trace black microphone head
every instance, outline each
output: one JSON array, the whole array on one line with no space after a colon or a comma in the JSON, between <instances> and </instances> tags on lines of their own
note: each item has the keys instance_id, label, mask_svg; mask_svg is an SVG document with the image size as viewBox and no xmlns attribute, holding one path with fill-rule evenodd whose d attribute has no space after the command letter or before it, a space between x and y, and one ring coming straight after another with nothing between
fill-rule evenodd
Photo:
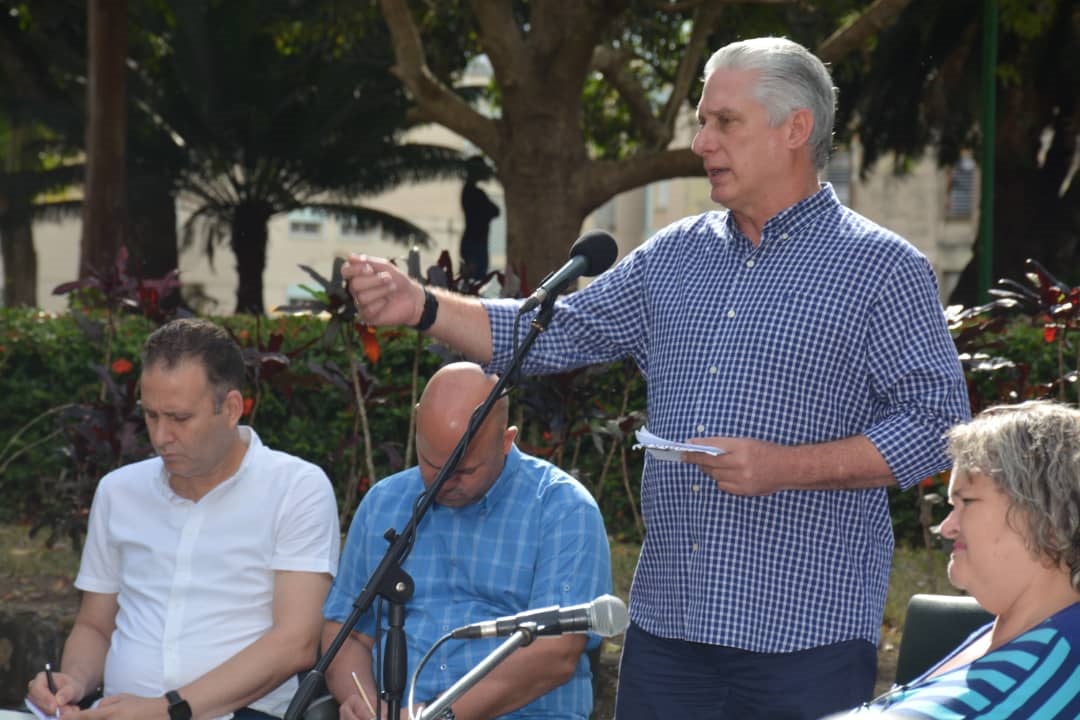
<instances>
[{"instance_id":1,"label":"black microphone head","mask_svg":"<svg viewBox=\"0 0 1080 720\"><path fill-rule=\"evenodd\" d=\"M629 621L627 607L620 598L606 594L597 598L590 603L588 612L589 624L592 632L605 637L611 637L624 631L628 625Z\"/></svg>"},{"instance_id":2,"label":"black microphone head","mask_svg":"<svg viewBox=\"0 0 1080 720\"><path fill-rule=\"evenodd\" d=\"M582 276L589 277L597 275L608 269L614 262L617 255L617 243L611 234L602 230L592 230L579 237L573 244L569 253L570 257L581 257L585 259L587 264Z\"/></svg>"}]
</instances>

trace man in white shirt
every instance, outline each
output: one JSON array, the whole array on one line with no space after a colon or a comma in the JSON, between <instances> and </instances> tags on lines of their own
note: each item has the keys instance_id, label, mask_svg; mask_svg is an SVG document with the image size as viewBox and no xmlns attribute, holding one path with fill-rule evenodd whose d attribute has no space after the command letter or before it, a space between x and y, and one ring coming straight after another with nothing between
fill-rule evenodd
<instances>
[{"instance_id":1,"label":"man in white shirt","mask_svg":"<svg viewBox=\"0 0 1080 720\"><path fill-rule=\"evenodd\" d=\"M317 466L263 445L252 428L242 426L244 367L240 349L225 330L203 320L181 318L155 331L144 344L140 382L142 408L156 457L118 469L101 479L91 510L88 535L76 584L84 594L51 692L44 672L30 681L29 699L44 711L91 719L269 718L282 716L296 688L295 674L314 663L319 639L322 605L338 563L340 536L335 497L328 478ZM102 686L103 698L94 709L79 711L75 704Z\"/></svg>"}]
</instances>

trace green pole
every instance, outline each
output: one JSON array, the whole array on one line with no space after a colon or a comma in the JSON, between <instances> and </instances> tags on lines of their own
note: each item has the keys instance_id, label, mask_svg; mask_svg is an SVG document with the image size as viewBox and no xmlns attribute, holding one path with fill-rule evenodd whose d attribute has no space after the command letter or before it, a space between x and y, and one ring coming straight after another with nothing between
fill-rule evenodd
<instances>
[{"instance_id":1,"label":"green pole","mask_svg":"<svg viewBox=\"0 0 1080 720\"><path fill-rule=\"evenodd\" d=\"M983 16L982 61L982 142L981 153L979 232L977 253L978 259L978 303L989 302L989 291L992 281L993 251L996 120L996 69L998 50L998 13L997 0L984 0Z\"/></svg>"}]
</instances>

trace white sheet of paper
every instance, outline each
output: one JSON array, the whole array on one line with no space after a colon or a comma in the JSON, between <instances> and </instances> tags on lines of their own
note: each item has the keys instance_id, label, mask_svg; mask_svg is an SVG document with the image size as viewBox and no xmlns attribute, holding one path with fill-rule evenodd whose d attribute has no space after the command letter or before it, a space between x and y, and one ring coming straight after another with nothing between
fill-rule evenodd
<instances>
[{"instance_id":1,"label":"white sheet of paper","mask_svg":"<svg viewBox=\"0 0 1080 720\"><path fill-rule=\"evenodd\" d=\"M58 715L51 715L47 714L27 698L23 702L29 710L40 720L57 720Z\"/></svg>"},{"instance_id":2,"label":"white sheet of paper","mask_svg":"<svg viewBox=\"0 0 1080 720\"><path fill-rule=\"evenodd\" d=\"M649 454L658 459L677 462L682 460L682 453L689 452L705 453L713 456L724 454L724 450L715 447L690 443L684 443L665 439L655 435L643 427L634 433L638 443L634 445L632 449L645 449Z\"/></svg>"}]
</instances>

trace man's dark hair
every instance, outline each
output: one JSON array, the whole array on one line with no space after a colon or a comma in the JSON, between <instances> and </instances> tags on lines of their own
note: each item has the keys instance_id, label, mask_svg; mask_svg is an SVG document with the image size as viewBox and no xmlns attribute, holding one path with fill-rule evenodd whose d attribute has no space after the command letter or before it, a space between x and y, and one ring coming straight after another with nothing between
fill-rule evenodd
<instances>
[{"instance_id":1,"label":"man's dark hair","mask_svg":"<svg viewBox=\"0 0 1080 720\"><path fill-rule=\"evenodd\" d=\"M145 341L142 351L142 366L143 370L158 365L170 370L182 362L192 360L202 364L215 397L215 410L219 409L227 393L232 390L242 391L245 380L245 368L241 350L233 338L222 328L206 320L195 318L181 318L170 322L157 329Z\"/></svg>"}]
</instances>

